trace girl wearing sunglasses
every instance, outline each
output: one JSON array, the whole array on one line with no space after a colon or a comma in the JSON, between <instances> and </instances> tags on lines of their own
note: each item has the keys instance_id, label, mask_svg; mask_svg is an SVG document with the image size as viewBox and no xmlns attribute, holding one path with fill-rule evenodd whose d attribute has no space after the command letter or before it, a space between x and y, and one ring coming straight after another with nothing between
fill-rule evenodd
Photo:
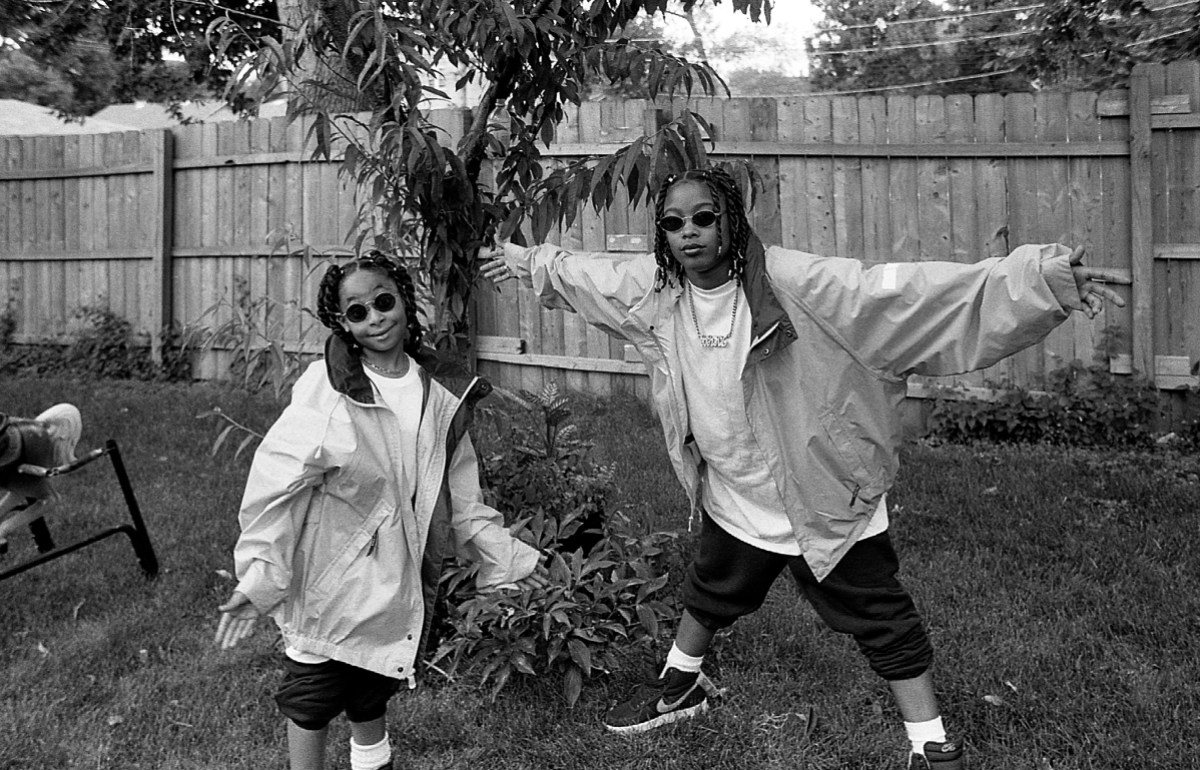
<instances>
[{"instance_id":1,"label":"girl wearing sunglasses","mask_svg":"<svg viewBox=\"0 0 1200 770\"><path fill-rule=\"evenodd\" d=\"M871 668L889 684L906 728L905 768L961 770L962 748L946 737L930 674L933 652L916 606L897 578L898 559L889 536L886 494L896 476L901 429L899 414L908 374L945 375L983 368L1038 341L1078 309L1093 317L1106 299L1123 306L1120 296L1095 282L1107 276L1081 264L1083 251L1050 245L1020 247L1008 256L967 264L916 262L867 266L855 259L825 258L762 244L750 227L739 187L728 173L715 167L668 177L657 194L654 255L573 254L551 244L485 250L481 274L497 282L516 276L532 287L546 305L573 310L598 327L635 344L645 363L670 458L701 526L698 548L683 583L684 612L661 673L609 711L604 722L612 732L637 733L701 713L714 691L700 668L714 633L759 608L775 578L786 568L823 621L833 630L852 635Z\"/></svg>"},{"instance_id":2,"label":"girl wearing sunglasses","mask_svg":"<svg viewBox=\"0 0 1200 770\"><path fill-rule=\"evenodd\" d=\"M268 432L254 456L239 516L241 534L233 552L238 584L221 611L215 642L228 649L251 634L260 615L271 615L283 633L285 674L275 700L286 718L291 770L323 768L328 723L344 711L351 725L350 768L368 770L393 766L385 719L387 703L403 681L414 687L414 664L428 639L442 564L449 555L477 561L479 587L545 585L538 551L514 538L503 525L502 514L482 503L476 455L466 428L471 405L491 388L477 377L459 395L431 379L424 367L412 280L400 263L375 251L343 266L329 266L318 291L318 317L331 331L323 360L312 363L294 386L291 402Z\"/></svg>"}]
</instances>

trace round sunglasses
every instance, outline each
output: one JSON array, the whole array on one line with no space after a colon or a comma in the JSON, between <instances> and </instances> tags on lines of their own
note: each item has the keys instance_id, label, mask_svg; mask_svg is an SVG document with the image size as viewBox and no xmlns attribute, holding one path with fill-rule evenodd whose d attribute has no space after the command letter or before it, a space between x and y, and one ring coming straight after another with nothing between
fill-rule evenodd
<instances>
[{"instance_id":1,"label":"round sunglasses","mask_svg":"<svg viewBox=\"0 0 1200 770\"><path fill-rule=\"evenodd\" d=\"M667 215L658 219L657 224L663 231L672 233L681 230L684 226L689 221L697 227L706 229L714 226L719 219L720 212L712 210L699 210L689 217L684 217L676 215Z\"/></svg>"},{"instance_id":2,"label":"round sunglasses","mask_svg":"<svg viewBox=\"0 0 1200 770\"><path fill-rule=\"evenodd\" d=\"M382 292L374 297L369 304L381 313L386 313L391 311L396 307L398 300L395 294L388 292ZM369 307L361 303L354 303L349 305L341 315L348 321L352 323L360 323L366 320L369 314Z\"/></svg>"}]
</instances>

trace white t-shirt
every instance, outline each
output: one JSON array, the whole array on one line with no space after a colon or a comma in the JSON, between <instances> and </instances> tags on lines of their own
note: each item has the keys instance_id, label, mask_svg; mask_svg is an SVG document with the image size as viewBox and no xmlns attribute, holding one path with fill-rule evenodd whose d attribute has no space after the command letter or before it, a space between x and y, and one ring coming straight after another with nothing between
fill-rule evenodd
<instances>
[{"instance_id":1,"label":"white t-shirt","mask_svg":"<svg viewBox=\"0 0 1200 770\"><path fill-rule=\"evenodd\" d=\"M407 373L400 377L390 377L377 373L364 365L363 370L375 386L383 404L396 415L399 425L402 469L403 477L397 481L401 494L411 497L414 491L413 481L416 471L417 431L419 427L422 397L423 393L415 361L409 356ZM288 646L285 650L286 655L299 663L316 664L328 661L328 657L310 653Z\"/></svg>"},{"instance_id":2,"label":"white t-shirt","mask_svg":"<svg viewBox=\"0 0 1200 770\"><path fill-rule=\"evenodd\" d=\"M786 514L779 489L770 474L764 453L753 436L745 409L741 375L751 342L751 316L743 290L732 280L710 291L690 285L676 310L675 327L692 435L707 466L702 503L713 520L737 539L761 549L787 555L800 555L800 548ZM886 501L882 499L861 539L888 529ZM733 328L726 347L704 347L699 334L723 337Z\"/></svg>"}]
</instances>

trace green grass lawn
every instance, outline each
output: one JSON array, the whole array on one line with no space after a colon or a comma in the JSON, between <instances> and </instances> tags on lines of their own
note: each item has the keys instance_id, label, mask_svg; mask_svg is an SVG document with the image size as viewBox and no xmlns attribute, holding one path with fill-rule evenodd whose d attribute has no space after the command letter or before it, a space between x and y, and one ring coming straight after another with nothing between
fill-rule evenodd
<instances>
[{"instance_id":1,"label":"green grass lawn","mask_svg":"<svg viewBox=\"0 0 1200 770\"><path fill-rule=\"evenodd\" d=\"M913 446L907 449L893 504L892 531L903 562L902 576L922 608L937 651L938 687L950 730L965 735L974 769L1200 768L1200 556L1200 459L1161 452L1140 454L1043 448ZM281 672L270 622L237 651L220 652L211 645L217 605L228 593L237 508L249 458L208 451L219 426L194 416L216 405L264 429L280 408L271 402L208 386L13 380L0 383L0 410L28 416L64 399L80 406L85 417L83 448L119 441L164 570L154 582L143 580L127 543L114 538L0 583L0 768L285 768L283 724L270 697ZM705 718L637 738L610 737L599 725L604 709L643 675L638 664L588 682L575 709L564 708L556 681L517 681L492 704L467 681L448 682L435 675L394 699L388 722L400 769L790 768L901 768L904 732L884 684L874 677L848 639L827 632L786 580L778 581L764 609L719 638L709 668L727 693ZM581 432L597 441L596 458L616 464L617 503L667 529L685 527L686 505L666 462L657 423L636 400L575 400ZM50 528L63 543L125 517L118 488L105 462L98 462L61 481L66 501ZM339 721L332 734L331 768L348 768L348 733ZM4 565L31 555L30 537L22 530L14 539Z\"/></svg>"}]
</instances>

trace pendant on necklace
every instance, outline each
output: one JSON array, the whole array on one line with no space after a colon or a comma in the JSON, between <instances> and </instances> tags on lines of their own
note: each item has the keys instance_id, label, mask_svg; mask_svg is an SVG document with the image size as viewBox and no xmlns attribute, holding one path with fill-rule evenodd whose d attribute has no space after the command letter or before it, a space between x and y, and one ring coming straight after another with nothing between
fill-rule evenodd
<instances>
[{"instance_id":1,"label":"pendant on necklace","mask_svg":"<svg viewBox=\"0 0 1200 770\"><path fill-rule=\"evenodd\" d=\"M705 334L700 334L699 339L701 346L707 348L723 348L728 346L729 336L721 336Z\"/></svg>"}]
</instances>

